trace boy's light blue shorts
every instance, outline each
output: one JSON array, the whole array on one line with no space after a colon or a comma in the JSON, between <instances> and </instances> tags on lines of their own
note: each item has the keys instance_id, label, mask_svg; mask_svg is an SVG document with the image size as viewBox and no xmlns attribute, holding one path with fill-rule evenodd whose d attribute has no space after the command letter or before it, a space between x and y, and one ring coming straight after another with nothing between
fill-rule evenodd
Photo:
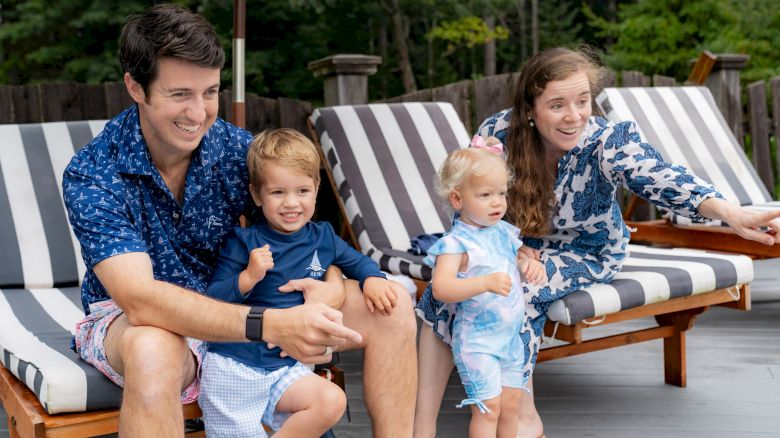
<instances>
[{"instance_id":1,"label":"boy's light blue shorts","mask_svg":"<svg viewBox=\"0 0 780 438\"><path fill-rule=\"evenodd\" d=\"M307 365L297 363L291 367L285 367L272 371L252 367L216 353L206 353L201 370L201 387L198 401L202 411L207 437L267 437L262 425L264 424L277 431L292 413L276 413L276 406L285 391L297 380L313 373Z\"/></svg>"}]
</instances>

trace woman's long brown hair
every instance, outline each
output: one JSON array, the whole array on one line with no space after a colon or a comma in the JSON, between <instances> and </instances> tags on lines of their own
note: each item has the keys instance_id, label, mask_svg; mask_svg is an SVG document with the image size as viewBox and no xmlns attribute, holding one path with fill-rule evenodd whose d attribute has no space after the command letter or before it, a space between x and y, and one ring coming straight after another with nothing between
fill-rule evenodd
<instances>
[{"instance_id":1,"label":"woman's long brown hair","mask_svg":"<svg viewBox=\"0 0 780 438\"><path fill-rule=\"evenodd\" d=\"M554 48L539 53L530 58L522 68L517 82L513 108L508 135L506 139L508 152L508 163L514 174L515 178L509 190L508 218L518 226L526 236L540 237L550 233L550 219L555 202L554 187L556 177L545 162L545 150L537 129L529 124L535 98L543 92L548 82L556 80L562 80L583 69L587 72L592 92L599 83L602 71L585 53L564 48Z\"/></svg>"}]
</instances>

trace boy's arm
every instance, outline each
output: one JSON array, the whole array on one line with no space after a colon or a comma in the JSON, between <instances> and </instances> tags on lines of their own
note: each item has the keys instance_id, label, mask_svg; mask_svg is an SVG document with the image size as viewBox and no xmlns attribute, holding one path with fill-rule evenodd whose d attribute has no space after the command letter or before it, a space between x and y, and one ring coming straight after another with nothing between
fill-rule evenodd
<instances>
[{"instance_id":1,"label":"boy's arm","mask_svg":"<svg viewBox=\"0 0 780 438\"><path fill-rule=\"evenodd\" d=\"M465 253L449 253L437 255L436 264L433 272L432 287L433 297L442 302L461 302L484 292L492 292L503 296L507 296L511 287L511 278L506 274L501 272L470 278L458 278L457 274Z\"/></svg>"}]
</instances>

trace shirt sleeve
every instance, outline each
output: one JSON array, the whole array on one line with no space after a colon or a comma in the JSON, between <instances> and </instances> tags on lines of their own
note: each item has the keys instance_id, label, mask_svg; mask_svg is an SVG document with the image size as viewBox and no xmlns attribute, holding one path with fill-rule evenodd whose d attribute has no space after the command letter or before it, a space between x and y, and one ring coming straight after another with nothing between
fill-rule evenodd
<instances>
[{"instance_id":1,"label":"shirt sleeve","mask_svg":"<svg viewBox=\"0 0 780 438\"><path fill-rule=\"evenodd\" d=\"M238 287L238 277L248 264L249 252L247 244L239 235L240 227L235 227L226 234L223 245L218 256L216 266L206 290L206 295L216 298L223 301L237 303L242 303L246 300L246 296L242 295Z\"/></svg>"},{"instance_id":2,"label":"shirt sleeve","mask_svg":"<svg viewBox=\"0 0 780 438\"><path fill-rule=\"evenodd\" d=\"M520 229L509 223L503 220L497 222L501 228L507 235L511 246L514 253L518 253L517 252L523 245L521 238L521 234Z\"/></svg>"},{"instance_id":3,"label":"shirt sleeve","mask_svg":"<svg viewBox=\"0 0 780 438\"><path fill-rule=\"evenodd\" d=\"M621 122L605 129L602 137L604 142L601 163L602 171L607 175L611 175L614 183L622 185L632 192L660 207L701 222L707 219L698 213L697 208L704 200L714 197L723 199L722 195L710 184L693 174L686 167L666 162L650 144L644 142L634 122Z\"/></svg>"},{"instance_id":4,"label":"shirt sleeve","mask_svg":"<svg viewBox=\"0 0 780 438\"><path fill-rule=\"evenodd\" d=\"M434 243L429 249L427 255L423 260L424 263L431 267L435 267L436 259L437 256L443 254L454 254L467 253L468 249L463 244L460 239L456 239L452 235L448 233Z\"/></svg>"},{"instance_id":5,"label":"shirt sleeve","mask_svg":"<svg viewBox=\"0 0 780 438\"><path fill-rule=\"evenodd\" d=\"M113 190L98 176L89 175L78 170L78 163L74 161L66 170L63 177L63 199L73 231L79 241L86 267L91 270L96 264L105 259L117 255L134 252L148 252L147 244L136 228L130 216L122 193Z\"/></svg>"},{"instance_id":6,"label":"shirt sleeve","mask_svg":"<svg viewBox=\"0 0 780 438\"><path fill-rule=\"evenodd\" d=\"M332 236L335 248L333 265L334 264L343 270L347 277L358 280L362 291L365 279L369 277L375 277L386 278L385 274L381 272L376 262L367 256L358 251L338 236L333 229L331 224L326 222L325 227L326 232Z\"/></svg>"}]
</instances>

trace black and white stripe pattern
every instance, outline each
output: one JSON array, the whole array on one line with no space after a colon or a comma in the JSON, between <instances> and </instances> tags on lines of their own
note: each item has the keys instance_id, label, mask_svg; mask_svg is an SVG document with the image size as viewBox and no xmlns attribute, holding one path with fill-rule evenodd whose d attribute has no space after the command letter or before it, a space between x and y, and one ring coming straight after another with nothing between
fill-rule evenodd
<instances>
[{"instance_id":1,"label":"black and white stripe pattern","mask_svg":"<svg viewBox=\"0 0 780 438\"><path fill-rule=\"evenodd\" d=\"M431 277L431 269L421 264L422 259L406 252L410 247L411 238L421 234L439 233L449 228L450 216L433 189L436 171L449 153L468 144L470 137L451 104L450 103L409 103L344 106L316 109L310 118L317 131L328 165L332 171L341 198L345 204L350 223L357 237L362 251L378 262L383 270L425 280Z\"/></svg>"},{"instance_id":2,"label":"black and white stripe pattern","mask_svg":"<svg viewBox=\"0 0 780 438\"><path fill-rule=\"evenodd\" d=\"M118 407L122 391L92 367L80 360L69 347L75 325L83 316L78 285L85 271L78 243L68 224L61 194L62 173L75 151L90 141L104 127L105 121L81 121L18 125L0 125L0 230L0 320L0 349L2 365L14 374L34 392L48 413L70 412Z\"/></svg>"},{"instance_id":3,"label":"black and white stripe pattern","mask_svg":"<svg viewBox=\"0 0 780 438\"><path fill-rule=\"evenodd\" d=\"M105 121L81 121L15 125L0 125L0 230L0 262L4 268L0 270L0 287L21 287L32 288L77 285L85 272L78 243L67 221L61 193L62 173L76 150L91 140L104 127Z\"/></svg>"},{"instance_id":4,"label":"black and white stripe pattern","mask_svg":"<svg viewBox=\"0 0 780 438\"><path fill-rule=\"evenodd\" d=\"M743 205L757 205L769 203L772 199L721 114L709 90L705 87L628 87L624 88L605 88L595 100L610 120L631 120L636 121L645 140L656 148L667 161L688 167L693 173L711 183L731 202Z\"/></svg>"},{"instance_id":5,"label":"black and white stripe pattern","mask_svg":"<svg viewBox=\"0 0 780 438\"><path fill-rule=\"evenodd\" d=\"M670 249L654 248L638 245L629 245L630 256L625 260L622 271L608 284L595 285L572 293L552 304L547 314L551 320L567 324L572 324L585 319L597 317L648 304L660 302L679 297L700 294L747 283L753 280L753 265L750 257L739 255L728 255L688 249Z\"/></svg>"},{"instance_id":6,"label":"black and white stripe pattern","mask_svg":"<svg viewBox=\"0 0 780 438\"><path fill-rule=\"evenodd\" d=\"M80 287L55 289L0 289L0 349L2 353L2 365L23 382L34 392L49 414L119 407L121 399L121 390L91 366L84 362L69 348L76 324L84 316L80 301Z\"/></svg>"}]
</instances>

